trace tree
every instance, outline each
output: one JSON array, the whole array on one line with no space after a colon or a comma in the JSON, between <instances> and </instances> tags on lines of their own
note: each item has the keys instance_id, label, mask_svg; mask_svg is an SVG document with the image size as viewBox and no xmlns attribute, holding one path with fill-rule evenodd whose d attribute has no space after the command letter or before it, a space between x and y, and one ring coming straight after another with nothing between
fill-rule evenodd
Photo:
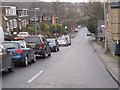
<instances>
[{"instance_id":1,"label":"tree","mask_svg":"<svg viewBox=\"0 0 120 90\"><path fill-rule=\"evenodd\" d=\"M29 27L28 25L27 30L28 33L33 35L34 33L35 35L35 28L30 26Z\"/></svg>"},{"instance_id":2,"label":"tree","mask_svg":"<svg viewBox=\"0 0 120 90\"><path fill-rule=\"evenodd\" d=\"M90 2L89 4L88 2L88 6L87 4L85 9L87 10L87 14L89 18L88 19L85 23L88 28L88 30L92 33L97 34L97 21L99 20L103 20L104 18L104 14L103 3L99 2Z\"/></svg>"}]
</instances>

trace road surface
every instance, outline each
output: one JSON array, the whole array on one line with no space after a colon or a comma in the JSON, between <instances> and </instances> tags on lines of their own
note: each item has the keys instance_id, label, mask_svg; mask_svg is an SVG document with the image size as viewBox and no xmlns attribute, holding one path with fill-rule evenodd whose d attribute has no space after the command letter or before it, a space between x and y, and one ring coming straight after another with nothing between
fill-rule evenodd
<instances>
[{"instance_id":1,"label":"road surface","mask_svg":"<svg viewBox=\"0 0 120 90\"><path fill-rule=\"evenodd\" d=\"M59 52L54 53L53 52L51 57L44 59L38 59L35 64L32 64L26 67L16 67L14 72L13 73L5 72L3 73L2 77L2 84L3 88L117 88L118 86L117 84L109 74L106 70L104 66L99 58L94 51L91 45L87 36L86 37L87 29L85 28L81 28L79 32L75 35L77 36L72 40L72 45L68 47L61 47Z\"/></svg>"}]
</instances>

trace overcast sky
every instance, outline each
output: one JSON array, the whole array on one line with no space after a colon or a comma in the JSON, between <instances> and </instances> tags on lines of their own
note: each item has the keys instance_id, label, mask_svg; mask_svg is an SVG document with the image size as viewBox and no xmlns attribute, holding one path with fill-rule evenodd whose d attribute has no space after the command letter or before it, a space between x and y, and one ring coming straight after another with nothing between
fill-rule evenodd
<instances>
[{"instance_id":1,"label":"overcast sky","mask_svg":"<svg viewBox=\"0 0 120 90\"><path fill-rule=\"evenodd\" d=\"M49 2L57 2L55 1L64 2L88 2L88 0L0 0L0 1L5 2L38 2L42 1Z\"/></svg>"},{"instance_id":2,"label":"overcast sky","mask_svg":"<svg viewBox=\"0 0 120 90\"><path fill-rule=\"evenodd\" d=\"M88 2L88 0L40 0L43 1L48 1L46 2L54 1L67 2Z\"/></svg>"},{"instance_id":3,"label":"overcast sky","mask_svg":"<svg viewBox=\"0 0 120 90\"><path fill-rule=\"evenodd\" d=\"M0 1L5 2L38 2L42 1L49 2L53 2L57 1L64 2L83 2L94 1L98 1L98 2L102 1L103 2L108 0L0 0ZM118 1L116 2L120 1L120 0L110 0L110 1L115 2Z\"/></svg>"}]
</instances>

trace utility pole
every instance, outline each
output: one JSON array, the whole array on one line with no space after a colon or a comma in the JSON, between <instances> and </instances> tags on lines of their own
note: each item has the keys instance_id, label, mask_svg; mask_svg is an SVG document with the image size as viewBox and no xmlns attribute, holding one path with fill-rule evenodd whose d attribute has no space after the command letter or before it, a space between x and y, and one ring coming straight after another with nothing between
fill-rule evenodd
<instances>
[{"instance_id":1,"label":"utility pole","mask_svg":"<svg viewBox=\"0 0 120 90\"><path fill-rule=\"evenodd\" d=\"M34 11L35 24L35 31L37 36L37 21L36 23L37 17L36 18L37 14L36 16L36 10L39 10L39 8L34 8L35 13Z\"/></svg>"},{"instance_id":2,"label":"utility pole","mask_svg":"<svg viewBox=\"0 0 120 90\"><path fill-rule=\"evenodd\" d=\"M55 36L57 39L57 28L56 24L57 24L58 12L58 4L59 0L55 0L55 1L52 0L53 4L53 9L55 10L53 10L55 14L56 23L55 26Z\"/></svg>"},{"instance_id":3,"label":"utility pole","mask_svg":"<svg viewBox=\"0 0 120 90\"><path fill-rule=\"evenodd\" d=\"M104 1L104 18L105 30L104 28L105 32L105 46L104 44L105 48L105 54L107 51L107 32L106 28L107 24L107 19L106 15L107 17L106 10L106 5L107 1L105 0Z\"/></svg>"}]
</instances>

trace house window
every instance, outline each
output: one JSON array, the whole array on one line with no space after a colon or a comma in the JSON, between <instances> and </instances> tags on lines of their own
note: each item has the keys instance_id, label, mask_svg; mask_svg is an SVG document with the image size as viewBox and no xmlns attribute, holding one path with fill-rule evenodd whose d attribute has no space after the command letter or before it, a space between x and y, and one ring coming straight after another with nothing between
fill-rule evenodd
<instances>
[{"instance_id":1,"label":"house window","mask_svg":"<svg viewBox=\"0 0 120 90\"><path fill-rule=\"evenodd\" d=\"M9 7L11 8L6 8L5 13L6 11L6 15L16 15L16 7Z\"/></svg>"},{"instance_id":2,"label":"house window","mask_svg":"<svg viewBox=\"0 0 120 90\"><path fill-rule=\"evenodd\" d=\"M13 19L13 28L16 28L17 26L17 20L15 19Z\"/></svg>"},{"instance_id":3,"label":"house window","mask_svg":"<svg viewBox=\"0 0 120 90\"><path fill-rule=\"evenodd\" d=\"M24 15L28 15L28 11L26 9L25 13L27 14Z\"/></svg>"},{"instance_id":4,"label":"house window","mask_svg":"<svg viewBox=\"0 0 120 90\"><path fill-rule=\"evenodd\" d=\"M10 27L10 29L13 29L13 24L12 20L9 21Z\"/></svg>"},{"instance_id":5,"label":"house window","mask_svg":"<svg viewBox=\"0 0 120 90\"><path fill-rule=\"evenodd\" d=\"M21 16L21 11L17 12L19 13L19 16Z\"/></svg>"},{"instance_id":6,"label":"house window","mask_svg":"<svg viewBox=\"0 0 120 90\"><path fill-rule=\"evenodd\" d=\"M4 11L6 11L6 15L9 15L9 9L8 8Z\"/></svg>"},{"instance_id":7,"label":"house window","mask_svg":"<svg viewBox=\"0 0 120 90\"><path fill-rule=\"evenodd\" d=\"M43 20L51 20L51 17L43 17Z\"/></svg>"},{"instance_id":8,"label":"house window","mask_svg":"<svg viewBox=\"0 0 120 90\"><path fill-rule=\"evenodd\" d=\"M19 22L19 29L21 30L22 29L21 22Z\"/></svg>"},{"instance_id":9,"label":"house window","mask_svg":"<svg viewBox=\"0 0 120 90\"><path fill-rule=\"evenodd\" d=\"M11 11L10 15L16 15L16 7L11 7L10 10Z\"/></svg>"},{"instance_id":10,"label":"house window","mask_svg":"<svg viewBox=\"0 0 120 90\"><path fill-rule=\"evenodd\" d=\"M27 24L25 19L24 21L23 19L22 23L22 27L26 27Z\"/></svg>"}]
</instances>

